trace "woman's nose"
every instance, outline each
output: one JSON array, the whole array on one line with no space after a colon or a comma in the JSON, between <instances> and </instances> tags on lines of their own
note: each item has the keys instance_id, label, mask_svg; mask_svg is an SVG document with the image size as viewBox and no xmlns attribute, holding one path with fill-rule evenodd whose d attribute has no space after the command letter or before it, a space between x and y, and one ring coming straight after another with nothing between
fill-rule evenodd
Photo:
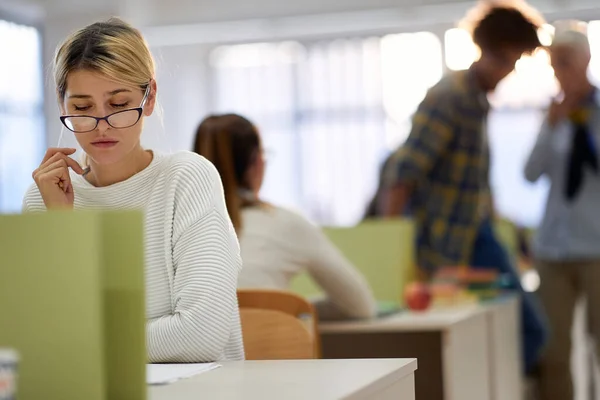
<instances>
[{"instance_id":1,"label":"woman's nose","mask_svg":"<svg viewBox=\"0 0 600 400\"><path fill-rule=\"evenodd\" d=\"M100 120L96 129L99 133L103 133L110 129L110 126L106 120Z\"/></svg>"}]
</instances>

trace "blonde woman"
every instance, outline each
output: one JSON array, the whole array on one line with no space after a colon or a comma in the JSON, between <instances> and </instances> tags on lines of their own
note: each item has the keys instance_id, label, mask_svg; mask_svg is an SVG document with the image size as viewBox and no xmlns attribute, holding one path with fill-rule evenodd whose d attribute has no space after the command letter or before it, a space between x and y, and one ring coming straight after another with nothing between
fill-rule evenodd
<instances>
[{"instance_id":1,"label":"blonde woman","mask_svg":"<svg viewBox=\"0 0 600 400\"><path fill-rule=\"evenodd\" d=\"M236 292L236 284L241 264L238 242L226 209L221 181L217 172L210 162L195 154L186 152L164 155L143 148L140 143L144 118L152 114L156 103L157 91L153 58L140 32L117 18L85 27L68 38L59 48L55 57L55 81L62 122L74 135L87 156L88 165L82 166L70 157L76 149L51 148L33 174L35 182L24 198L24 211L38 211L62 209L141 209L145 211L147 318L147 336L149 362L208 362L222 360L241 360L244 356Z\"/></svg>"}]
</instances>

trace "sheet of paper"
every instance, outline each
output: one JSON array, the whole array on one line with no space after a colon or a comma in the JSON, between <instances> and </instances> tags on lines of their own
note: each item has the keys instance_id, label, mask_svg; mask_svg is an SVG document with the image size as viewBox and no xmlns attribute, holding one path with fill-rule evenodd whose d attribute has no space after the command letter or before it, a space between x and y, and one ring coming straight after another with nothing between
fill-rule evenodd
<instances>
[{"instance_id":1,"label":"sheet of paper","mask_svg":"<svg viewBox=\"0 0 600 400\"><path fill-rule=\"evenodd\" d=\"M205 363L201 364L147 364L147 375L146 379L148 385L161 385L173 383L179 380L189 378L209 371L220 367L220 365L215 363Z\"/></svg>"}]
</instances>

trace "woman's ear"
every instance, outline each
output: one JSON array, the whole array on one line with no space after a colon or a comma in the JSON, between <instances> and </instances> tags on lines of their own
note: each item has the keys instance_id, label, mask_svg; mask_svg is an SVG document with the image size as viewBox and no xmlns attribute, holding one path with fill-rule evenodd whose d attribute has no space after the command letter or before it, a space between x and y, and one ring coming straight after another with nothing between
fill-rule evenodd
<instances>
[{"instance_id":1,"label":"woman's ear","mask_svg":"<svg viewBox=\"0 0 600 400\"><path fill-rule=\"evenodd\" d=\"M151 116L155 107L156 103L157 95L157 86L156 82L153 78L149 84L150 86L150 90L146 104L144 108L144 115L147 116Z\"/></svg>"}]
</instances>

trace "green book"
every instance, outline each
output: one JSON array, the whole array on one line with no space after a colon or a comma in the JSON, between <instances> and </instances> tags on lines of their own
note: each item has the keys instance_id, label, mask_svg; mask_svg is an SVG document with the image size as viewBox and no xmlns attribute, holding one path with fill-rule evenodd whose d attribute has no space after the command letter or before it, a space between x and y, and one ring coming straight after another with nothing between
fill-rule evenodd
<instances>
[{"instance_id":1,"label":"green book","mask_svg":"<svg viewBox=\"0 0 600 400\"><path fill-rule=\"evenodd\" d=\"M103 213L97 212L49 212L18 215L0 216L0 348L14 349L20 355L18 389L18 400L53 400L76 399L96 400L145 399L146 393L145 374L145 337L142 215L136 212Z\"/></svg>"}]
</instances>

